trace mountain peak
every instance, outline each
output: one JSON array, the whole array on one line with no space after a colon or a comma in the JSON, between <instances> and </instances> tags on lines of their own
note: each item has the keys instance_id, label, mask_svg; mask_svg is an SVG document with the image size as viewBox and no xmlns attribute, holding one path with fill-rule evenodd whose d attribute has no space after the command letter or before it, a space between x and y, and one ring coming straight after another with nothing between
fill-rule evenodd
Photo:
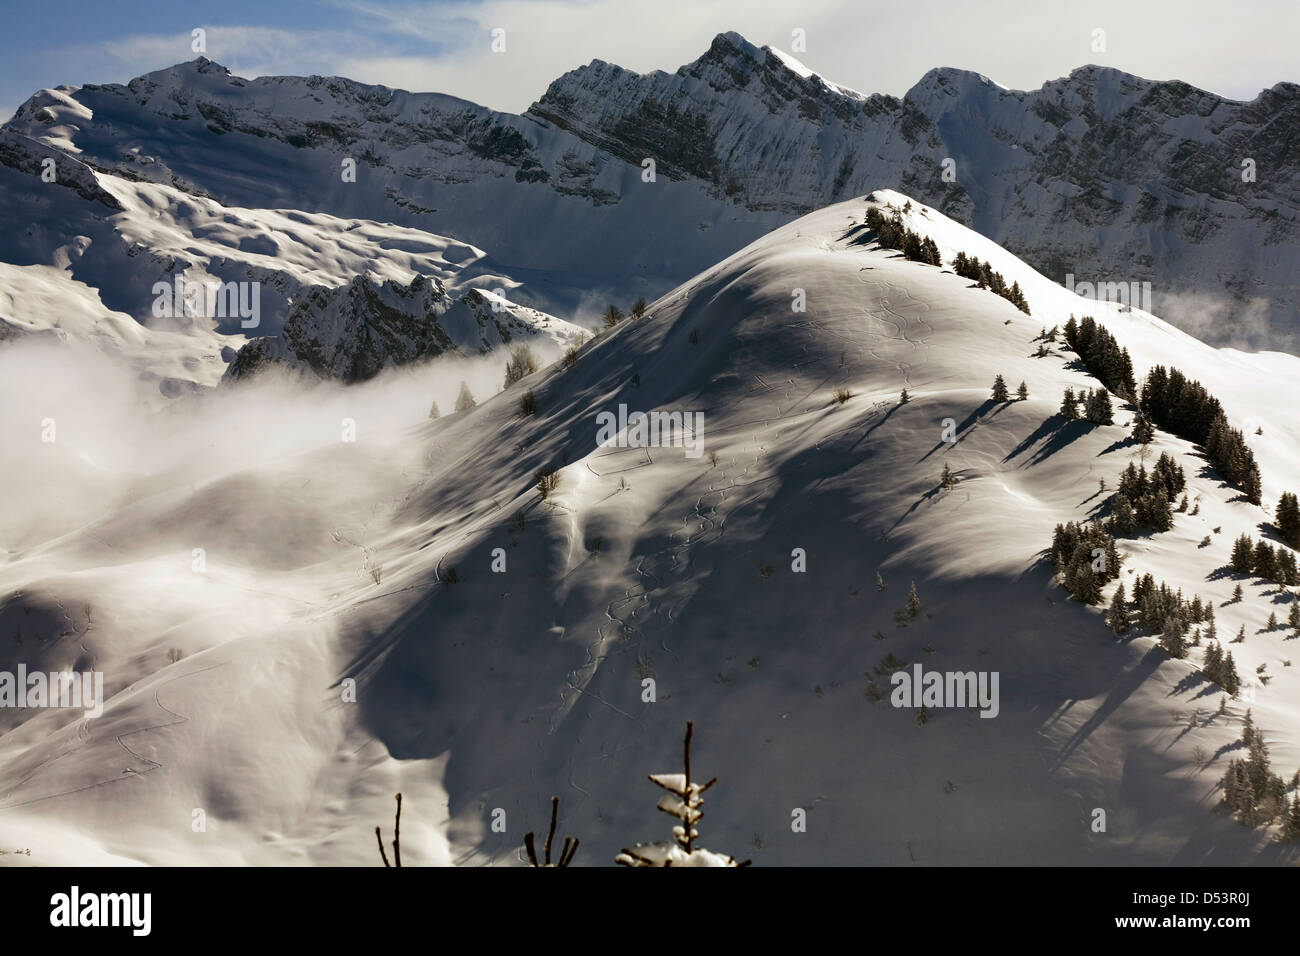
<instances>
[{"instance_id":1,"label":"mountain peak","mask_svg":"<svg viewBox=\"0 0 1300 956\"><path fill-rule=\"evenodd\" d=\"M1008 92L1007 89L985 75L974 71L952 67L937 67L929 70L918 80L904 97L915 102L931 98L937 95L955 96L983 88L999 92Z\"/></svg>"},{"instance_id":2,"label":"mountain peak","mask_svg":"<svg viewBox=\"0 0 1300 956\"><path fill-rule=\"evenodd\" d=\"M201 55L190 61L186 61L176 65L172 70L189 70L196 73L208 75L232 75L230 70L223 65L205 56Z\"/></svg>"}]
</instances>

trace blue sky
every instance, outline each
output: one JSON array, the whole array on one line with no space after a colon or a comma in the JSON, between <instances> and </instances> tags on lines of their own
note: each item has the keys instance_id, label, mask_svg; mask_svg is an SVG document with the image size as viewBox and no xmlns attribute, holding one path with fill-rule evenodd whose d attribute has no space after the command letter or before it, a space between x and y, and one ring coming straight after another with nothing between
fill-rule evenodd
<instances>
[{"instance_id":1,"label":"blue sky","mask_svg":"<svg viewBox=\"0 0 1300 956\"><path fill-rule=\"evenodd\" d=\"M818 73L856 90L902 94L932 66L954 66L978 71L1011 88L1030 89L1086 63L1098 63L1157 79L1177 78L1243 100L1282 80L1300 81L1295 39L1300 33L1300 3L1295 0L1121 0L985 0L969 3L924 3L876 0L568 0L228 0L213 2L121 0L62 0L57 4L0 0L0 116L6 117L36 89L63 84L117 82L191 58L191 30L205 28L208 55L240 75L331 73L396 87L451 93L499 109L522 111L559 74L598 57L640 71L673 70L704 52L715 33L734 29L756 43L791 49L794 30L803 30L807 48L794 54ZM491 30L505 28L506 52L492 52ZM1105 31L1105 50L1093 49L1097 29Z\"/></svg>"}]
</instances>

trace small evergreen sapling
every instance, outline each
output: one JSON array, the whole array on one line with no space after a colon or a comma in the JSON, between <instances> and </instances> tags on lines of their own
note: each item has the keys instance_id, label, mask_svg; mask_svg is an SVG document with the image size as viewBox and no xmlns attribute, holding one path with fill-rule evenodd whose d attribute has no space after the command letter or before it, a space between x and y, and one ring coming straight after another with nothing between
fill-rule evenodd
<instances>
[{"instance_id":1,"label":"small evergreen sapling","mask_svg":"<svg viewBox=\"0 0 1300 956\"><path fill-rule=\"evenodd\" d=\"M568 867L577 851L580 840L576 838L566 837L558 862L552 863L551 858L552 841L557 827L558 805L558 798L553 795L550 826L544 848L544 860L539 863L535 850L533 830L524 835L525 847L531 867L537 868L556 867Z\"/></svg>"},{"instance_id":2,"label":"small evergreen sapling","mask_svg":"<svg viewBox=\"0 0 1300 956\"><path fill-rule=\"evenodd\" d=\"M919 614L922 609L922 605L914 581L911 583L906 608L909 619L915 619Z\"/></svg>"},{"instance_id":3,"label":"small evergreen sapling","mask_svg":"<svg viewBox=\"0 0 1300 956\"><path fill-rule=\"evenodd\" d=\"M694 825L702 818L702 794L716 782L716 777L703 784L691 782L690 751L694 724L688 720L684 746L684 774L651 774L648 779L667 792L660 799L656 808L677 818L679 823L673 827L673 840L647 844L637 844L631 848L626 848L616 856L615 862L630 867L714 866L721 867L749 866L751 861L736 862L731 856L694 846L694 841L700 836Z\"/></svg>"}]
</instances>

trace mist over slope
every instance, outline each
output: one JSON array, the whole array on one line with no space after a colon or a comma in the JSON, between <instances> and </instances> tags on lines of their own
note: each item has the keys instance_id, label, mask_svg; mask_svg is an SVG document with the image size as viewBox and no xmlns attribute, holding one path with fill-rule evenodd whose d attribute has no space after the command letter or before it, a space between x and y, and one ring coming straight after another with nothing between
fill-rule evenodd
<instances>
[{"instance_id":1,"label":"mist over slope","mask_svg":"<svg viewBox=\"0 0 1300 956\"><path fill-rule=\"evenodd\" d=\"M1149 314L1079 299L972 231L913 199L904 219L951 260L957 251L977 255L1023 289L1032 314L954 274L880 248L861 227L869 206L903 208L908 197L884 190L803 216L717 263L579 351L464 413L425 419L431 382L418 367L385 371L360 386L304 385L270 374L142 416L138 384L91 356L82 374L102 377L89 402L69 377L40 374L25 342L0 348L7 432L2 473L18 504L0 542L0 667L102 669L109 700L101 718L56 710L10 715L0 742L0 841L33 846L32 862L374 863L373 825L390 819L392 791L404 791L403 848L409 863L510 863L560 794L565 830L583 838L577 865L605 865L630 842L666 836L643 774L679 768L681 724L694 720L699 774L718 777L701 830L707 846L761 864L1281 862L1292 851L1212 810L1248 705L1282 774L1300 767L1299 689L1285 630L1261 631L1269 612L1289 600L1258 581L1222 574L1232 539L1270 519L1217 478L1190 444L1161 431L1152 446L1183 463L1198 514L1178 513L1171 531L1121 541L1123 581L1145 573L1215 602L1221 634L1249 633L1234 649L1243 675L1266 663L1270 681L1215 715L1221 692L1197 673L1199 651L1175 661L1141 631L1117 642L1096 609L1068 600L1043 559L1055 524L1097 515L1099 478L1113 481L1136 454L1123 403L1109 427L1056 419L1062 391L1098 386L1067 350L1035 355L1040 330L1091 313L1129 350L1139 377L1153 364L1175 365L1217 394L1261 463L1266 506L1300 485L1295 416L1300 358L1216 351ZM999 675L998 713L891 706L888 673L895 664ZM598 415L621 407L692 415L694 448L602 444ZM997 374L1028 389L1025 401L990 400ZM556 490L542 500L534 476L557 468ZM922 611L898 619L914 581ZM57 421L58 440L41 441L43 418ZM1249 596L1226 604L1238 580Z\"/></svg>"}]
</instances>

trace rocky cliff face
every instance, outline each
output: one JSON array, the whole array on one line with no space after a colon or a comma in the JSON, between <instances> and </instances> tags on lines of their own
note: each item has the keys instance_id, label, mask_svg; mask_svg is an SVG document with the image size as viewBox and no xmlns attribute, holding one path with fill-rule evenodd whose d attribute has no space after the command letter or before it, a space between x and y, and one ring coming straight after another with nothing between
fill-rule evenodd
<instances>
[{"instance_id":1,"label":"rocky cliff face","mask_svg":"<svg viewBox=\"0 0 1300 956\"><path fill-rule=\"evenodd\" d=\"M225 372L227 381L242 379L270 366L279 366L319 377L352 383L372 378L384 369L452 353L467 355L483 354L517 339L536 339L557 346L580 338L581 328L535 310L513 304L494 294L471 290L454 299L439 280L417 275L409 284L363 275L340 287L315 286L293 303L281 335L254 339L240 349Z\"/></svg>"},{"instance_id":2,"label":"rocky cliff face","mask_svg":"<svg viewBox=\"0 0 1300 956\"><path fill-rule=\"evenodd\" d=\"M204 58L139 78L127 85L41 92L21 108L8 127L51 148L74 149L85 164L210 195L227 204L298 209L389 220L475 243L511 265L565 277L586 270L615 295L655 294L797 214L885 186L899 188L988 235L1058 280L1152 283L1153 308L1213 342L1295 348L1300 305L1295 266L1300 260L1300 86L1282 82L1247 103L1230 101L1179 82L1158 82L1090 66L1029 92L1007 90L974 73L933 69L904 97L867 95L827 82L788 56L729 33L719 35L704 55L674 73L636 74L599 60L564 75L521 117L436 94L415 94L324 77L242 79ZM643 181L645 159L655 160L656 182ZM348 160L356 165L355 182L340 174Z\"/></svg>"},{"instance_id":3,"label":"rocky cliff face","mask_svg":"<svg viewBox=\"0 0 1300 956\"><path fill-rule=\"evenodd\" d=\"M1057 281L1151 282L1155 308L1214 340L1297 344L1300 248L1300 85L1282 82L1248 103L1232 102L1180 82L1156 82L1090 65L1032 92L1010 91L977 74L953 69L933 69L902 99L857 93L827 82L776 51L756 48L735 34L722 34L703 57L673 73L636 74L598 61L560 77L529 111L631 163L643 156L671 156L668 174L704 179L745 209L796 215L891 183L1010 247ZM1218 325L1205 325L1188 300L1209 295L1202 310L1222 299Z\"/></svg>"}]
</instances>

